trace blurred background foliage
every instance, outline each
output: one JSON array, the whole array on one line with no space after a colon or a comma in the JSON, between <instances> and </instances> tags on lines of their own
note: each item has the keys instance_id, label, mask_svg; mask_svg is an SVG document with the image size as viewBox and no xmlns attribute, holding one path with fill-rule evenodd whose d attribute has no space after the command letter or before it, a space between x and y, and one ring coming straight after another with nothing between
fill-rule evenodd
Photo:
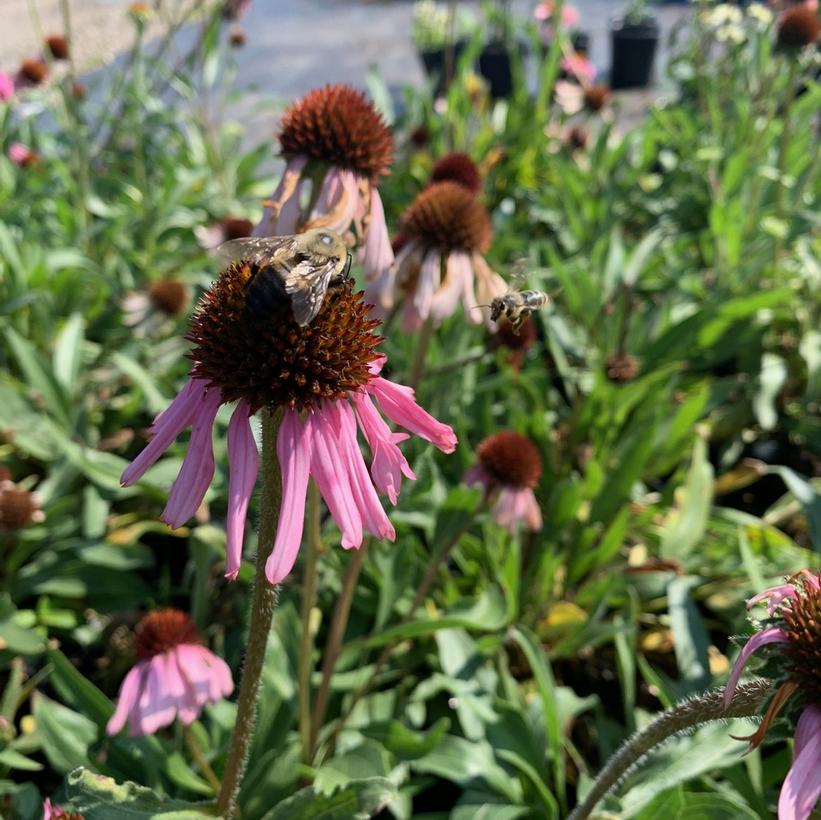
<instances>
[{"instance_id":1,"label":"blurred background foliage","mask_svg":"<svg viewBox=\"0 0 821 820\"><path fill-rule=\"evenodd\" d=\"M722 683L737 649L731 637L745 631L744 599L783 574L816 564L821 544L821 416L817 114L821 100L812 57L774 51L772 30L747 17L743 41L721 43L696 17L670 68L676 90L637 127L621 134L616 99L598 113L565 114L553 96L561 52L544 52L534 89L518 63L513 98L493 102L470 70L479 39L463 52L443 103L429 89L408 90L399 106L373 76L371 92L395 131L397 158L381 189L390 226L427 180L434 160L450 150L466 151L480 164L495 237L488 261L512 283L518 273L552 299L534 318L531 346L514 351L456 314L436 333L418 392L422 405L455 428L461 445L448 459L407 441L418 481L408 484L393 514L398 541L344 553L332 524L324 525L315 605L304 609L301 565L283 588L266 664L257 733L240 802L244 819L328 816L550 818L563 816L624 737L677 699ZM105 737L104 727L132 655L132 627L146 610L171 605L190 612L207 640L239 674L251 565L232 584L223 579L227 471L222 414L215 439L218 474L195 521L172 533L158 518L185 447L178 443L138 486L122 490L118 475L145 442L146 427L176 392L189 367L183 335L194 301L219 271L197 236L227 218L256 220L272 185L273 138L249 150L248 135L209 106L234 80L225 22L217 12L200 21L200 37L175 68L146 50L140 15L132 15L134 44L127 61L79 97L72 72L0 110L0 464L15 489L33 493L42 512L21 528L0 528L0 814L24 820L40 816L43 795L83 797L86 817L106 817L104 785L68 773L78 767L153 789L135 798L146 816L155 815L157 796L196 803L214 795L178 726L148 738ZM769 817L790 758L786 743L774 740L742 759L745 726L716 725L676 740L625 782L606 807L620 816ZM512 536L494 524L474 492L459 483L480 440L504 427L528 434L545 461L537 495L546 521L543 531ZM203 756L220 773L235 707L224 701L192 727ZM300 733L298 680L306 675L326 699L308 749ZM390 326L385 345L393 378L406 382L418 340ZM323 660L345 580L357 577L347 627L331 670ZM7 157L11 143L22 142L37 156L22 167ZM159 295L170 280L185 297L172 311ZM417 607L411 605L422 578L433 566L436 580ZM584 129L586 146L569 143L567 127Z\"/></svg>"}]
</instances>

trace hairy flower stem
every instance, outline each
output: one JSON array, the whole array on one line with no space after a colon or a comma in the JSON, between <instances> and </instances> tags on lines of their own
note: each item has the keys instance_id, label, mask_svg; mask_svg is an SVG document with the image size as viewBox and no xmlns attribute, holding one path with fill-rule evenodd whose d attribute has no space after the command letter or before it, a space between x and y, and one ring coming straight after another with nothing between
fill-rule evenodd
<instances>
[{"instance_id":1,"label":"hairy flower stem","mask_svg":"<svg viewBox=\"0 0 821 820\"><path fill-rule=\"evenodd\" d=\"M260 681L268 639L278 595L278 588L269 583L265 575L266 560L274 542L278 525L282 486L280 470L276 452L276 441L282 415L280 410L276 414L262 413L262 482L261 509L256 562L256 574L250 612L249 632L237 704L237 714L216 808L220 815L229 818L236 816L238 795L242 779L247 767L248 753L254 730Z\"/></svg>"},{"instance_id":2,"label":"hairy flower stem","mask_svg":"<svg viewBox=\"0 0 821 820\"><path fill-rule=\"evenodd\" d=\"M316 485L312 482L309 487L308 502L308 535L305 554L305 571L300 622L301 626L298 671L299 730L302 746L302 761L310 766L313 756L313 746L311 738L311 676L313 649L313 636L311 626L311 616L316 600L317 576L318 561L321 551L321 542L319 494Z\"/></svg>"},{"instance_id":3,"label":"hairy flower stem","mask_svg":"<svg viewBox=\"0 0 821 820\"><path fill-rule=\"evenodd\" d=\"M661 714L644 729L627 739L620 748L609 760L596 779L589 793L569 816L567 820L583 820L589 816L595 807L639 761L660 744L674 735L714 720L754 716L772 692L771 682L762 679L738 686L729 708L724 706L724 690L717 690L685 701L674 708Z\"/></svg>"},{"instance_id":4,"label":"hairy flower stem","mask_svg":"<svg viewBox=\"0 0 821 820\"><path fill-rule=\"evenodd\" d=\"M310 747L312 753L316 748L318 736L326 715L332 677L341 648L349 618L355 590L367 552L368 543L367 539L360 549L354 551L349 560L342 581L340 593L335 605L330 625L329 635L324 649L321 682L315 699L311 726Z\"/></svg>"}]
</instances>

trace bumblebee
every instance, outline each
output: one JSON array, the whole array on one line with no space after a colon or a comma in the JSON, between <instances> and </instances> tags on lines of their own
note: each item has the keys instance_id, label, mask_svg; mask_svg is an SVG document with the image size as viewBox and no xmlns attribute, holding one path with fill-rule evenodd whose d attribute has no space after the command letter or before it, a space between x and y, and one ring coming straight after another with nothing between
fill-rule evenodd
<instances>
[{"instance_id":1,"label":"bumblebee","mask_svg":"<svg viewBox=\"0 0 821 820\"><path fill-rule=\"evenodd\" d=\"M296 323L304 328L317 316L328 290L348 278L352 261L352 257L342 237L333 231L322 229L312 229L300 234L288 236L238 238L224 243L218 248L218 256L226 265L241 260L257 266L246 292L245 310L248 318L263 321L281 309L284 303L289 303Z\"/></svg>"}]
</instances>

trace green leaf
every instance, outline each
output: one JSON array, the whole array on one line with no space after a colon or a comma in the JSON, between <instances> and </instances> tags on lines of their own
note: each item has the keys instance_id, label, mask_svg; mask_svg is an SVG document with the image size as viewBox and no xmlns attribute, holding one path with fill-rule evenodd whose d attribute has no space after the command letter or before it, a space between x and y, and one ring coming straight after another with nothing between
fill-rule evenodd
<instances>
[{"instance_id":1,"label":"green leaf","mask_svg":"<svg viewBox=\"0 0 821 820\"><path fill-rule=\"evenodd\" d=\"M366 820L379 812L397 798L396 788L387 778L373 777L348 782L345 786L327 794L323 794L312 787L305 788L280 803L264 815L260 820Z\"/></svg>"},{"instance_id":2,"label":"green leaf","mask_svg":"<svg viewBox=\"0 0 821 820\"><path fill-rule=\"evenodd\" d=\"M80 767L69 774L66 781L68 803L62 803L63 807L81 813L86 820L148 820L155 817L164 820L201 820L218 816L214 808L206 804L195 804L160 796L149 789L132 782L119 784L111 778L96 774Z\"/></svg>"},{"instance_id":3,"label":"green leaf","mask_svg":"<svg viewBox=\"0 0 821 820\"><path fill-rule=\"evenodd\" d=\"M821 553L821 495L814 486L789 468L782 466L771 466L768 471L780 475L790 491L803 507L807 520L814 551Z\"/></svg>"},{"instance_id":4,"label":"green leaf","mask_svg":"<svg viewBox=\"0 0 821 820\"><path fill-rule=\"evenodd\" d=\"M709 649L710 641L701 616L690 594L692 587L698 584L700 579L677 577L668 584L668 606L677 664L683 678L692 683L692 689L701 690L709 684L711 677L709 663Z\"/></svg>"},{"instance_id":5,"label":"green leaf","mask_svg":"<svg viewBox=\"0 0 821 820\"><path fill-rule=\"evenodd\" d=\"M359 730L364 736L377 741L385 748L401 760L413 760L423 756L433 750L450 727L451 721L446 717L441 717L427 732L415 731L396 720L377 722L372 723Z\"/></svg>"},{"instance_id":6,"label":"green leaf","mask_svg":"<svg viewBox=\"0 0 821 820\"><path fill-rule=\"evenodd\" d=\"M760 816L739 798L734 801L731 797L712 793L708 794L692 793L677 789L671 793L660 796L635 816L635 820L746 820L756 820Z\"/></svg>"},{"instance_id":7,"label":"green leaf","mask_svg":"<svg viewBox=\"0 0 821 820\"><path fill-rule=\"evenodd\" d=\"M83 340L83 329L84 321L82 315L74 312L69 318L61 330L56 340L53 357L53 368L56 379L65 389L69 395L75 392L81 357L81 344Z\"/></svg>"},{"instance_id":8,"label":"green leaf","mask_svg":"<svg viewBox=\"0 0 821 820\"><path fill-rule=\"evenodd\" d=\"M781 357L771 353L764 353L761 360L761 368L758 380L758 388L753 399L753 408L760 426L765 430L772 430L778 422L778 412L775 405L776 400L788 376L788 371L786 363Z\"/></svg>"},{"instance_id":9,"label":"green leaf","mask_svg":"<svg viewBox=\"0 0 821 820\"><path fill-rule=\"evenodd\" d=\"M44 768L42 764L27 757L11 748L0 749L0 765L5 766L11 769L30 771L39 771Z\"/></svg>"},{"instance_id":10,"label":"green leaf","mask_svg":"<svg viewBox=\"0 0 821 820\"><path fill-rule=\"evenodd\" d=\"M43 740L43 751L51 766L60 773L66 773L80 765L86 765L89 761L88 748L98 738L98 725L81 714L77 713L37 692L32 694L32 713L36 721L37 729Z\"/></svg>"}]
</instances>

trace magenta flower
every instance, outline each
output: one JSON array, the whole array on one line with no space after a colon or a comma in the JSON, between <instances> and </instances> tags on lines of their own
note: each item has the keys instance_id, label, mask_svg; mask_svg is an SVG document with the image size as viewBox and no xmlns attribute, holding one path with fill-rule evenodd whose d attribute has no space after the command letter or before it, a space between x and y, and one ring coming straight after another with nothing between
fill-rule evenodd
<instances>
[{"instance_id":1,"label":"magenta flower","mask_svg":"<svg viewBox=\"0 0 821 820\"><path fill-rule=\"evenodd\" d=\"M116 710L105 729L109 735L117 734L128 723L131 737L151 734L172 723L177 716L187 726L201 714L204 705L215 703L231 694L234 685L229 667L223 660L203 646L198 631L188 616L179 610L165 609L146 615L137 626L135 644L138 661L126 676L121 686Z\"/></svg>"},{"instance_id":2,"label":"magenta flower","mask_svg":"<svg viewBox=\"0 0 821 820\"><path fill-rule=\"evenodd\" d=\"M263 218L254 230L254 236L289 235L311 228L324 228L343 234L353 227L359 243L358 261L363 264L366 276L373 279L394 261L382 204L376 185L379 177L388 173L393 153L392 135L381 116L363 94L347 85L329 85L309 92L286 111L282 119L279 140L287 165L281 181L266 205ZM301 201L305 188L319 185L309 214L303 214Z\"/></svg>"},{"instance_id":3,"label":"magenta flower","mask_svg":"<svg viewBox=\"0 0 821 820\"><path fill-rule=\"evenodd\" d=\"M7 101L14 97L15 90L15 85L13 77L6 72L0 71L0 102Z\"/></svg>"},{"instance_id":4,"label":"magenta flower","mask_svg":"<svg viewBox=\"0 0 821 820\"><path fill-rule=\"evenodd\" d=\"M729 705L745 666L754 653L769 644L783 660L784 677L762 721L761 727L748 739L754 748L762 741L770 725L784 705L795 695L805 703L794 733L793 763L782 786L778 806L778 820L807 820L821 797L821 671L818 666L821 655L821 573L813 574L806 570L792 577L787 583L770 588L750 599L748 608L766 600L769 624L750 638L743 648L733 668L725 690L725 703Z\"/></svg>"},{"instance_id":5,"label":"magenta flower","mask_svg":"<svg viewBox=\"0 0 821 820\"><path fill-rule=\"evenodd\" d=\"M37 154L25 145L19 142L13 142L8 149L8 156L11 161L18 166L25 167L34 163L37 159Z\"/></svg>"},{"instance_id":6,"label":"magenta flower","mask_svg":"<svg viewBox=\"0 0 821 820\"><path fill-rule=\"evenodd\" d=\"M190 445L162 516L175 529L185 523L200 506L215 471L211 432L217 411L223 403L237 402L228 429L229 472L226 576L234 579L239 571L247 510L258 472L258 454L249 418L260 409L283 413L276 446L283 480L279 527L266 568L270 583L283 581L293 567L303 534L305 495L309 477L313 477L341 531L343 548L359 548L365 531L392 541L396 535L377 497L377 490L396 504L402 477L415 477L397 444L409 436L392 432L381 415L446 452L454 451L457 439L450 427L437 421L417 404L412 390L379 376L385 357L374 350L382 339L373 332L379 322L369 317L369 309L350 282L330 290L317 317L304 327L296 325L287 302L269 321L250 327L244 311L245 292L255 264L244 263L231 265L208 292L194 316L188 338L194 343L192 376L170 407L153 422L150 443L123 473L122 483L129 486L139 479L187 426L192 428ZM371 454L370 477L359 447L356 430L361 429Z\"/></svg>"},{"instance_id":7,"label":"magenta flower","mask_svg":"<svg viewBox=\"0 0 821 820\"><path fill-rule=\"evenodd\" d=\"M574 53L563 58L561 64L562 69L569 75L576 78L583 85L594 82L597 74L597 70L594 64L585 56L579 53Z\"/></svg>"},{"instance_id":8,"label":"magenta flower","mask_svg":"<svg viewBox=\"0 0 821 820\"><path fill-rule=\"evenodd\" d=\"M51 802L49 798L45 798L43 805L43 820L85 820L81 813L66 809L60 806L54 806Z\"/></svg>"},{"instance_id":9,"label":"magenta flower","mask_svg":"<svg viewBox=\"0 0 821 820\"><path fill-rule=\"evenodd\" d=\"M494 434L482 441L477 449L478 462L466 472L464 479L467 485L479 484L485 489L496 523L514 533L522 524L534 531L542 528L541 511L533 491L541 475L541 458L537 448L528 438L512 431L505 431Z\"/></svg>"},{"instance_id":10,"label":"magenta flower","mask_svg":"<svg viewBox=\"0 0 821 820\"><path fill-rule=\"evenodd\" d=\"M508 291L504 280L490 268L483 255L490 245L492 234L489 216L483 204L463 183L450 180L432 183L417 196L402 216L403 245L398 252L394 263L368 284L365 297L375 304L374 315L385 316L397 305L401 305L402 328L408 332L417 331L428 318L436 325L455 312L461 300L468 321L481 324L483 317L479 307L489 305L492 299Z\"/></svg>"}]
</instances>

